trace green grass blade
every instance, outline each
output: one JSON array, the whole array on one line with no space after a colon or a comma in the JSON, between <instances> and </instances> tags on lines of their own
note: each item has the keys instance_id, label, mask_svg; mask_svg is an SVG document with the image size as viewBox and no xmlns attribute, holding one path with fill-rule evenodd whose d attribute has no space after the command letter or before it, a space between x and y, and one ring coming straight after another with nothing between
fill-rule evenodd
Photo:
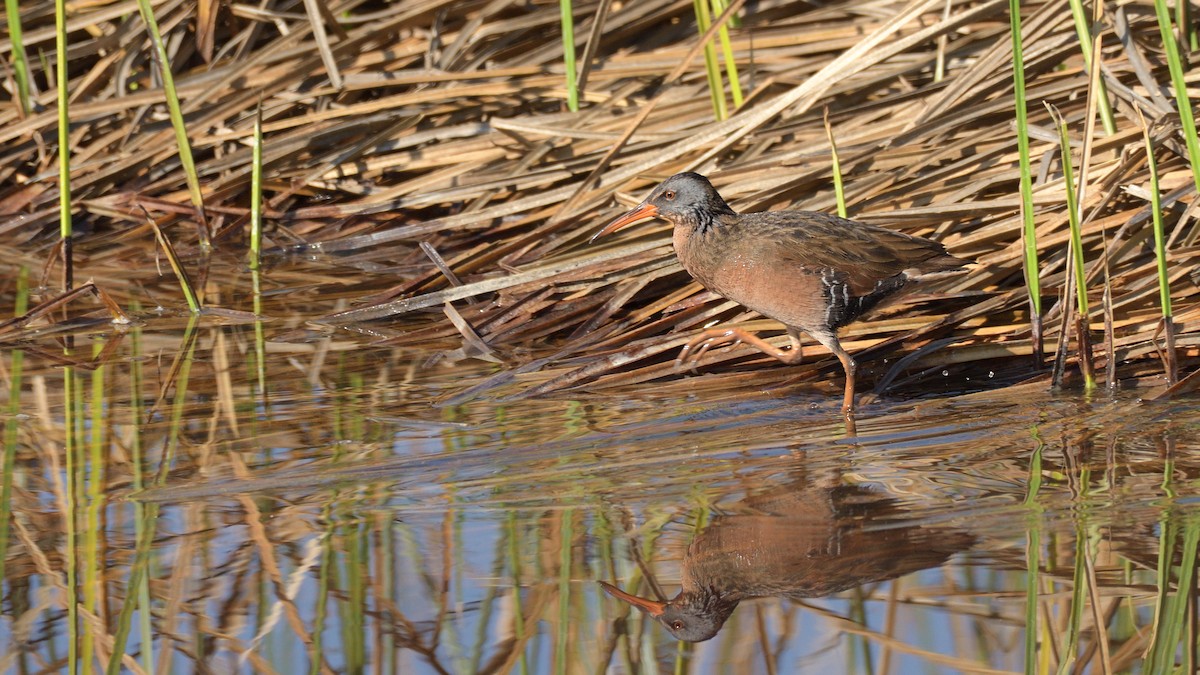
<instances>
[{"instance_id":1,"label":"green grass blade","mask_svg":"<svg viewBox=\"0 0 1200 675\"><path fill-rule=\"evenodd\" d=\"M149 569L155 536L159 504L138 504L140 513L137 523L137 538L136 551L126 583L126 588L132 589L145 587L148 581ZM132 594L128 594L117 617L117 628L113 636L113 649L106 667L106 675L117 675L122 672L121 664L129 634L132 630L132 616L141 601ZM141 645L144 662L151 647L149 643ZM142 613L147 614L151 609L143 604Z\"/></svg>"},{"instance_id":2,"label":"green grass blade","mask_svg":"<svg viewBox=\"0 0 1200 675\"><path fill-rule=\"evenodd\" d=\"M260 101L256 111L252 146L251 203L250 219L251 223L250 250L250 267L253 271L259 269L261 258L262 218L262 166L263 162L262 149L262 109Z\"/></svg>"},{"instance_id":3,"label":"green grass blade","mask_svg":"<svg viewBox=\"0 0 1200 675\"><path fill-rule=\"evenodd\" d=\"M1066 675L1072 671L1072 667L1077 657L1078 645L1082 622L1085 595L1088 588L1086 565L1088 550L1087 523L1083 517L1077 515L1075 538L1075 556L1072 581L1071 599L1068 620L1064 642L1061 646L1057 671L1058 675Z\"/></svg>"},{"instance_id":4,"label":"green grass blade","mask_svg":"<svg viewBox=\"0 0 1200 675\"><path fill-rule=\"evenodd\" d=\"M30 99L29 68L28 61L25 50L17 0L5 0L8 32L10 37L13 62L13 72L17 87L18 101L23 115L28 116L33 112Z\"/></svg>"},{"instance_id":5,"label":"green grass blade","mask_svg":"<svg viewBox=\"0 0 1200 675\"><path fill-rule=\"evenodd\" d=\"M73 286L73 259L71 253L72 222L71 216L70 154L67 56L66 11L65 0L56 0L55 5L56 29L56 74L58 125L60 236L64 266L64 290L70 290Z\"/></svg>"},{"instance_id":6,"label":"green grass blade","mask_svg":"<svg viewBox=\"0 0 1200 675\"><path fill-rule=\"evenodd\" d=\"M1071 9L1077 35L1084 60L1085 69L1090 69L1093 49L1093 37L1089 19L1084 10L1081 0L1070 0ZM1104 81L1102 77L1098 82L1098 89L1097 96L1101 118L1106 134L1111 135L1116 134L1116 124Z\"/></svg>"},{"instance_id":7,"label":"green grass blade","mask_svg":"<svg viewBox=\"0 0 1200 675\"><path fill-rule=\"evenodd\" d=\"M522 568L520 550L519 531L515 512L510 509L505 522L505 534L507 542L507 551L512 578L512 607L513 634L519 646L520 652L518 658L518 672L522 675L528 675L529 671L525 647L526 631L524 621L524 611L521 598Z\"/></svg>"},{"instance_id":8,"label":"green grass blade","mask_svg":"<svg viewBox=\"0 0 1200 675\"><path fill-rule=\"evenodd\" d=\"M203 219L203 198L182 112L169 63L168 55L155 17L149 0L138 0L138 5L142 18L146 25L153 47L152 53L158 64L170 117L175 134L180 160L183 167L191 201ZM202 246L206 248L210 245L208 239L207 227L202 227Z\"/></svg>"},{"instance_id":9,"label":"green grass blade","mask_svg":"<svg viewBox=\"0 0 1200 675\"><path fill-rule=\"evenodd\" d=\"M710 40L703 48L706 72L715 116L719 121L728 118L728 113L724 93L724 89L717 61L716 49ZM708 30L712 23L708 3L704 0L694 0L693 4L699 33L702 37Z\"/></svg>"},{"instance_id":10,"label":"green grass blade","mask_svg":"<svg viewBox=\"0 0 1200 675\"><path fill-rule=\"evenodd\" d=\"M22 372L24 351L20 349L13 349L10 353L8 376L10 381L8 407L8 414L4 424L3 459L0 465L2 472L0 476L0 579L4 579L5 562L8 548L11 511L11 497L15 463L18 448L21 405ZM23 266L18 273L14 316L22 316L28 309L28 271Z\"/></svg>"},{"instance_id":11,"label":"green grass blade","mask_svg":"<svg viewBox=\"0 0 1200 675\"><path fill-rule=\"evenodd\" d=\"M730 86L732 100L734 108L740 107L744 101L744 97L740 83L740 80L729 34L728 23L718 28L718 35L721 45L722 55ZM729 4L724 0L712 0L712 11L714 16L719 16ZM730 24L735 17L731 17Z\"/></svg>"},{"instance_id":12,"label":"green grass blade","mask_svg":"<svg viewBox=\"0 0 1200 675\"><path fill-rule=\"evenodd\" d=\"M1082 243L1081 216L1074 177L1073 160L1066 123L1054 106L1046 102L1047 108L1058 129L1070 234L1068 246L1076 299L1076 309L1081 328L1079 351L1079 356L1085 380L1085 388L1091 390L1095 385L1094 373L1087 364L1091 364L1091 356L1084 351L1090 349L1090 342L1086 344L1087 338L1082 331L1087 331L1089 311Z\"/></svg>"},{"instance_id":13,"label":"green grass blade","mask_svg":"<svg viewBox=\"0 0 1200 675\"><path fill-rule=\"evenodd\" d=\"M1038 500L1042 479L1042 461L1045 445L1040 438L1036 425L1031 432L1036 444L1030 459L1027 483L1027 494L1024 502L1027 524L1026 532L1025 619L1024 646L1024 672L1029 673L1038 672L1038 609L1040 573L1041 531L1041 518L1044 510Z\"/></svg>"},{"instance_id":14,"label":"green grass blade","mask_svg":"<svg viewBox=\"0 0 1200 675\"><path fill-rule=\"evenodd\" d=\"M76 390L75 366L68 366L63 369L64 440L64 472L66 479L65 491L66 511L62 516L64 526L65 546L64 565L66 580L66 590L68 645L68 673L75 675L79 669L79 630L77 580L77 561L76 484L77 480L76 417L78 409L75 403Z\"/></svg>"},{"instance_id":15,"label":"green grass blade","mask_svg":"<svg viewBox=\"0 0 1200 675\"><path fill-rule=\"evenodd\" d=\"M573 525L574 509L568 508L562 511L560 518L560 548L558 590L558 610L555 645L554 673L566 673L569 669L568 653L569 629L573 624L570 615L570 585L572 569Z\"/></svg>"},{"instance_id":16,"label":"green grass blade","mask_svg":"<svg viewBox=\"0 0 1200 675\"><path fill-rule=\"evenodd\" d=\"M825 127L830 144L831 154L831 167L838 213L843 218L847 217L842 173L840 169L840 161L835 139L829 120L829 114L828 107L825 107L823 116Z\"/></svg>"},{"instance_id":17,"label":"green grass blade","mask_svg":"<svg viewBox=\"0 0 1200 675\"><path fill-rule=\"evenodd\" d=\"M1020 0L1010 0L1010 26L1013 49L1012 53L1017 136L1019 157L1020 187L1022 208L1024 253L1024 273L1032 311L1039 318L1042 310L1036 237L1032 198L1032 179L1022 46L1020 8ZM1041 353L1039 346L1035 345L1035 353Z\"/></svg>"},{"instance_id":18,"label":"green grass blade","mask_svg":"<svg viewBox=\"0 0 1200 675\"><path fill-rule=\"evenodd\" d=\"M1195 186L1200 192L1200 142L1197 138L1197 132L1192 107L1192 103L1189 97L1179 48L1172 29L1169 11L1164 0L1155 0L1154 4L1174 92L1182 130L1187 149Z\"/></svg>"},{"instance_id":19,"label":"green grass blade","mask_svg":"<svg viewBox=\"0 0 1200 675\"><path fill-rule=\"evenodd\" d=\"M571 0L560 0L561 26L564 57L564 65L568 98L568 109L573 112L579 111L579 92L577 86L576 57L572 5Z\"/></svg>"}]
</instances>

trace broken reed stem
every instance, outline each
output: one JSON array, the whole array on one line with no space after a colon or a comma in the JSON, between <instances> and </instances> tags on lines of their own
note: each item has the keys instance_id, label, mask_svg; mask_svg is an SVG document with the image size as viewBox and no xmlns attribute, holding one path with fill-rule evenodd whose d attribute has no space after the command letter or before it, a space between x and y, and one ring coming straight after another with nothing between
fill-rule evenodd
<instances>
[{"instance_id":1,"label":"broken reed stem","mask_svg":"<svg viewBox=\"0 0 1200 675\"><path fill-rule=\"evenodd\" d=\"M141 207L146 218L154 232L159 243L168 259L170 265L178 280L190 310L194 314L201 312L201 305L194 291L189 278L170 241L166 238L158 224L145 209Z\"/></svg>"},{"instance_id":2,"label":"broken reed stem","mask_svg":"<svg viewBox=\"0 0 1200 675\"><path fill-rule=\"evenodd\" d=\"M1020 10L1020 0L1009 0L1009 6L1013 73L1021 200L1022 236L1024 251L1024 274L1029 300L1032 341L1036 366L1040 368L1043 360L1042 329L1042 310L1037 247L1032 195L1032 179L1022 44Z\"/></svg>"},{"instance_id":3,"label":"broken reed stem","mask_svg":"<svg viewBox=\"0 0 1200 675\"><path fill-rule=\"evenodd\" d=\"M0 323L0 335L23 327L31 321L56 309L65 306L75 299L85 294L90 294L108 309L113 324L130 324L130 319L112 297L94 284L90 279L78 287L61 293L55 297L40 303L28 311L23 311L14 318Z\"/></svg>"}]
</instances>

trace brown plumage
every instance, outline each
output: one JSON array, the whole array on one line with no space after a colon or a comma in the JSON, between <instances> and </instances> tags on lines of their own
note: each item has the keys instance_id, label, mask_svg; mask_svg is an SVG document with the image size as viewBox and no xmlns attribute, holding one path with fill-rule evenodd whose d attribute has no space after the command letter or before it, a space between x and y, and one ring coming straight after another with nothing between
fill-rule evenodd
<instances>
[{"instance_id":1,"label":"brown plumage","mask_svg":"<svg viewBox=\"0 0 1200 675\"><path fill-rule=\"evenodd\" d=\"M888 580L945 563L955 553L969 549L974 543L972 535L949 526L906 521L903 506L887 495L854 485L820 485L804 480L744 500L734 515L719 515L691 542L681 563L679 593L669 601L657 601L635 596L607 583L600 582L607 593L648 613L680 640L695 642L713 638L742 599L773 596L794 599L822 597L872 582Z\"/></svg>"},{"instance_id":2,"label":"brown plumage","mask_svg":"<svg viewBox=\"0 0 1200 675\"><path fill-rule=\"evenodd\" d=\"M798 362L801 355L799 331L806 332L840 358L847 377L842 410L853 410L856 363L841 346L836 331L909 285L917 274L958 269L967 262L949 254L940 243L823 213L800 211L784 211L737 214L703 175L682 172L664 181L640 205L608 224L592 240L647 217L660 217L674 224L673 245L684 268L706 288L786 325L793 348L782 350L741 329L709 329L690 342L679 355L680 362L698 358L714 345L736 339L790 364Z\"/></svg>"}]
</instances>

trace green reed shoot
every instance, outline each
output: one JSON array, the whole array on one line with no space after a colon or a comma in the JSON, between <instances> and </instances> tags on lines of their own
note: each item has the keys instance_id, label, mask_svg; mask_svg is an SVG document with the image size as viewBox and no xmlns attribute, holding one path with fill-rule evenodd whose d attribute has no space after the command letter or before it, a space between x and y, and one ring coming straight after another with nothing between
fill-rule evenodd
<instances>
[{"instance_id":1,"label":"green reed shoot","mask_svg":"<svg viewBox=\"0 0 1200 675\"><path fill-rule=\"evenodd\" d=\"M364 571L367 567L365 543L361 521L344 519L340 524L340 533L344 548L340 557L344 574L343 601L338 605L341 612L341 644L346 670L350 672L364 672L367 661L365 642L366 632L364 621L367 608ZM314 656L319 662L323 660L324 655L318 653Z\"/></svg>"},{"instance_id":2,"label":"green reed shoot","mask_svg":"<svg viewBox=\"0 0 1200 675\"><path fill-rule=\"evenodd\" d=\"M1090 70L1093 46L1093 39L1091 23L1082 6L1082 0L1070 0L1071 9L1077 35L1084 60L1085 68ZM1102 76L1098 81L1098 87L1097 96L1101 118L1106 134L1111 135L1116 134L1116 125L1104 80Z\"/></svg>"},{"instance_id":3,"label":"green reed shoot","mask_svg":"<svg viewBox=\"0 0 1200 675\"><path fill-rule=\"evenodd\" d=\"M1066 675L1072 671L1071 666L1077 657L1079 637L1081 631L1086 593L1090 582L1087 572L1087 559L1090 554L1086 518L1081 512L1076 516L1075 539L1075 550L1071 597L1068 621L1064 637L1065 643L1060 646L1059 652L1058 675ZM1080 484L1087 485L1081 479Z\"/></svg>"},{"instance_id":4,"label":"green reed shoot","mask_svg":"<svg viewBox=\"0 0 1200 675\"><path fill-rule=\"evenodd\" d=\"M64 290L70 290L73 286L73 261L71 241L72 232L71 207L69 115L67 56L66 12L65 0L56 0L55 5L56 29L56 74L58 127L60 240L64 265Z\"/></svg>"},{"instance_id":5,"label":"green reed shoot","mask_svg":"<svg viewBox=\"0 0 1200 675\"><path fill-rule=\"evenodd\" d=\"M1143 134L1150 180L1150 188L1152 227L1154 236L1157 276L1160 294L1160 306L1166 338L1167 361L1166 366L1168 382L1174 383L1176 379L1174 353L1174 332L1169 273L1167 259L1165 228L1162 215L1161 195L1158 172L1153 143L1148 129L1143 119Z\"/></svg>"},{"instance_id":6,"label":"green reed shoot","mask_svg":"<svg viewBox=\"0 0 1200 675\"><path fill-rule=\"evenodd\" d=\"M185 424L184 416L189 394L190 371L195 361L195 350L197 339L198 314L193 313L189 318L182 337L180 348L169 371L168 380L174 382L175 389L169 420L167 439L162 448L159 467L154 480L155 487L164 485L173 465L175 456L180 446Z\"/></svg>"},{"instance_id":7,"label":"green reed shoot","mask_svg":"<svg viewBox=\"0 0 1200 675\"><path fill-rule=\"evenodd\" d=\"M558 594L558 617L555 644L554 673L566 673L569 667L568 654L569 629L572 624L570 612L570 585L572 565L572 549L574 542L574 508L566 508L561 512L559 536L560 540L559 575L557 588Z\"/></svg>"},{"instance_id":8,"label":"green reed shoot","mask_svg":"<svg viewBox=\"0 0 1200 675\"><path fill-rule=\"evenodd\" d=\"M254 334L255 338L254 349L255 370L258 387L259 403L264 411L268 409L267 389L265 385L266 380L265 333L262 319L257 317L262 317L262 299L260 273L258 269L251 269L253 298L253 311L256 317L254 324ZM257 421L257 416L251 419Z\"/></svg>"},{"instance_id":9,"label":"green reed shoot","mask_svg":"<svg viewBox=\"0 0 1200 675\"><path fill-rule=\"evenodd\" d=\"M1085 388L1089 390L1095 386L1094 372L1091 367L1090 343L1086 334L1089 324L1089 309L1087 293L1085 267L1082 248L1082 236L1079 207L1073 170L1073 161L1066 122L1052 104L1046 103L1046 107L1058 127L1060 151L1062 165L1070 231L1069 250L1076 297L1076 309L1080 326L1079 344L1081 368L1085 379Z\"/></svg>"},{"instance_id":10,"label":"green reed shoot","mask_svg":"<svg viewBox=\"0 0 1200 675\"><path fill-rule=\"evenodd\" d=\"M1197 131L1178 44L1173 33L1169 11L1164 0L1155 0L1154 4L1170 75L1175 95L1181 125L1196 188L1200 192L1200 141L1197 136Z\"/></svg>"},{"instance_id":11,"label":"green reed shoot","mask_svg":"<svg viewBox=\"0 0 1200 675\"><path fill-rule=\"evenodd\" d=\"M705 44L703 49L705 65L710 94L715 116L719 120L724 120L729 116L724 94L724 89L719 68L715 46L710 41ZM704 0L692 0L700 36L707 32L712 22L708 2Z\"/></svg>"},{"instance_id":12,"label":"green reed shoot","mask_svg":"<svg viewBox=\"0 0 1200 675\"><path fill-rule=\"evenodd\" d=\"M522 568L520 550L520 542L515 510L509 510L505 523L505 533L507 542L509 563L512 575L512 608L513 634L521 650L518 659L518 669L521 675L528 675L529 671L528 663L526 658L524 613L521 596Z\"/></svg>"},{"instance_id":13,"label":"green reed shoot","mask_svg":"<svg viewBox=\"0 0 1200 675\"><path fill-rule=\"evenodd\" d=\"M17 0L5 0L8 32L10 37L13 62L13 73L17 89L17 97L22 113L26 116L32 114L29 79L29 66L23 42L23 37Z\"/></svg>"},{"instance_id":14,"label":"green reed shoot","mask_svg":"<svg viewBox=\"0 0 1200 675\"><path fill-rule=\"evenodd\" d=\"M66 507L62 517L65 533L65 559L63 564L66 572L66 599L68 618L68 673L75 675L79 667L79 627L77 589L76 494L77 469L76 446L76 417L78 408L75 404L76 379L74 366L65 366L63 370L64 442L64 472L66 477L65 496Z\"/></svg>"},{"instance_id":15,"label":"green reed shoot","mask_svg":"<svg viewBox=\"0 0 1200 675\"><path fill-rule=\"evenodd\" d=\"M1172 453L1168 453L1163 464L1162 492L1165 498L1159 517L1158 560L1156 570L1156 584L1157 592L1153 619L1154 632L1143 663L1144 672L1173 672L1175 641L1165 637L1173 624L1165 618L1172 613L1171 589L1173 578L1172 572L1178 532L1177 522L1170 507L1177 497L1174 481L1175 460ZM1169 658L1169 665L1162 662ZM1169 648L1169 657L1165 653Z\"/></svg>"},{"instance_id":16,"label":"green reed shoot","mask_svg":"<svg viewBox=\"0 0 1200 675\"><path fill-rule=\"evenodd\" d=\"M1175 662L1188 614L1189 598L1195 574L1197 550L1200 546L1200 521L1193 515L1185 516L1166 507L1160 527L1159 558L1157 572L1158 595L1155 610L1153 635L1142 672L1154 673L1175 672ZM1174 563L1177 542L1181 551L1181 563L1177 568Z\"/></svg>"},{"instance_id":17,"label":"green reed shoot","mask_svg":"<svg viewBox=\"0 0 1200 675\"><path fill-rule=\"evenodd\" d=\"M125 649L132 626L132 617L134 610L140 606L143 625L141 651L143 667L148 673L153 671L150 667L152 660L152 646L146 626L150 616L148 585L151 555L155 541L156 524L160 507L156 502L149 504L138 504L140 513L136 525L136 551L125 586L128 589L147 589L145 593L139 592L139 598L136 603L131 596L127 596L116 619L116 629L113 634L113 644L111 654L105 670L106 675L119 675L122 671L122 660L125 654Z\"/></svg>"},{"instance_id":18,"label":"green reed shoot","mask_svg":"<svg viewBox=\"0 0 1200 675\"><path fill-rule=\"evenodd\" d=\"M6 420L4 425L3 460L0 464L0 579L4 578L5 561L8 547L11 512L11 496L15 464L19 439L19 424L21 409L22 372L24 351L20 349L12 349L10 353L8 372L10 383ZM28 270L22 266L18 274L16 287L15 316L22 316L28 309Z\"/></svg>"},{"instance_id":19,"label":"green reed shoot","mask_svg":"<svg viewBox=\"0 0 1200 675\"><path fill-rule=\"evenodd\" d=\"M141 433L143 409L143 374L141 357L143 353L141 328L135 325L132 329L132 357L130 361L130 381L132 389L130 400L130 416L132 432L129 443L130 447L132 481L135 491L143 488L143 473L145 466ZM139 612L141 641L140 648L142 667L148 673L153 672L154 654L153 643L151 601L148 575L143 575L138 584L130 584L128 588L136 588L138 595L137 608ZM135 534L140 548L143 541L153 542L155 529L153 524L157 515L157 506L149 506L140 502L135 502L134 509L136 521ZM140 305L135 299L133 309L140 312ZM147 518L150 524L147 532Z\"/></svg>"},{"instance_id":20,"label":"green reed shoot","mask_svg":"<svg viewBox=\"0 0 1200 675\"><path fill-rule=\"evenodd\" d=\"M831 167L838 214L840 217L847 218L847 213L844 191L843 179L840 167L840 161L835 139L829 120L829 112L828 107L825 107L823 115L824 124L830 144L831 154Z\"/></svg>"},{"instance_id":21,"label":"green reed shoot","mask_svg":"<svg viewBox=\"0 0 1200 675\"><path fill-rule=\"evenodd\" d=\"M1023 221L1024 269L1026 284L1032 313L1031 320L1033 328L1034 352L1040 361L1042 351L1040 326L1042 309L1036 236L1032 198L1032 176L1022 46L1020 8L1020 0L1010 0L1009 5L1013 68L1017 139L1018 143L1021 200L1021 213Z\"/></svg>"},{"instance_id":22,"label":"green reed shoot","mask_svg":"<svg viewBox=\"0 0 1200 675\"><path fill-rule=\"evenodd\" d=\"M728 31L728 25L736 20L736 16L730 18L729 22L718 29L718 38L721 44L722 55L730 85L731 94L734 108L740 107L744 99L737 68ZM712 0L712 12L714 16L719 16L728 6L727 0Z\"/></svg>"},{"instance_id":23,"label":"green reed shoot","mask_svg":"<svg viewBox=\"0 0 1200 675\"><path fill-rule=\"evenodd\" d=\"M250 242L250 268L256 272L259 268L261 256L262 220L262 173L263 163L262 148L263 144L262 125L262 108L260 99L256 112L254 127L252 151L251 197L250 218L251 225ZM256 292L256 302L258 297Z\"/></svg>"},{"instance_id":24,"label":"green reed shoot","mask_svg":"<svg viewBox=\"0 0 1200 675\"><path fill-rule=\"evenodd\" d=\"M1036 445L1031 457L1028 474L1027 493L1024 503L1027 510L1026 553L1026 590L1024 649L1025 673L1045 671L1036 667L1039 652L1038 647L1038 616L1041 540L1041 520L1044 509L1037 501L1042 480L1042 458L1045 445L1039 437L1036 425L1033 429L1033 435Z\"/></svg>"},{"instance_id":25,"label":"green reed shoot","mask_svg":"<svg viewBox=\"0 0 1200 675\"><path fill-rule=\"evenodd\" d=\"M331 504L327 503L322 509L321 522L327 523L322 537L320 559L317 570L317 594L313 621L312 640L309 646L309 675L319 675L322 669L323 659L323 640L328 619L328 601L330 593L334 557L333 544L335 540L334 531L337 522L332 516Z\"/></svg>"},{"instance_id":26,"label":"green reed shoot","mask_svg":"<svg viewBox=\"0 0 1200 675\"><path fill-rule=\"evenodd\" d=\"M170 117L175 133L179 156L185 175L191 200L201 218L203 213L203 200L199 180L187 135L187 131L169 62L167 51L149 0L138 0L139 11L146 26L153 46L152 52L158 64ZM201 245L206 248L210 245L206 226L201 226Z\"/></svg>"},{"instance_id":27,"label":"green reed shoot","mask_svg":"<svg viewBox=\"0 0 1200 675\"><path fill-rule=\"evenodd\" d=\"M97 614L102 573L102 553L100 549L101 515L105 500L104 485L105 469L104 444L107 415L105 409L105 365L101 364L90 375L91 385L88 414L88 435L85 459L81 464L84 472L80 482L85 482L83 548L83 606L90 613ZM82 642L81 659L86 671L90 672L95 646L95 635L89 630L89 637ZM101 353L102 345L97 342L93 344L93 359Z\"/></svg>"},{"instance_id":28,"label":"green reed shoot","mask_svg":"<svg viewBox=\"0 0 1200 675\"><path fill-rule=\"evenodd\" d=\"M573 112L579 111L579 94L577 82L576 57L572 5L571 0L560 0L561 25L567 93L568 97L568 109Z\"/></svg>"}]
</instances>

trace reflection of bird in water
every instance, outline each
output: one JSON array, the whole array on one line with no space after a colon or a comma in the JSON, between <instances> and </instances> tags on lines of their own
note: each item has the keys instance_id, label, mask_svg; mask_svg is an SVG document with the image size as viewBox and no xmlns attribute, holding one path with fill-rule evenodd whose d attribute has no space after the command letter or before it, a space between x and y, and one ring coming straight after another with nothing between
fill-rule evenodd
<instances>
[{"instance_id":1,"label":"reflection of bird in water","mask_svg":"<svg viewBox=\"0 0 1200 675\"><path fill-rule=\"evenodd\" d=\"M842 485L818 487L804 482L745 499L743 506L751 513L719 516L693 540L682 561L680 593L666 603L638 597L600 581L606 592L649 613L679 640L697 642L713 638L741 600L754 597L775 596L795 599L825 596L868 583L891 579L944 563L953 554L971 547L973 536L947 526L924 526L903 520L905 510L893 499L863 487Z\"/></svg>"}]
</instances>

